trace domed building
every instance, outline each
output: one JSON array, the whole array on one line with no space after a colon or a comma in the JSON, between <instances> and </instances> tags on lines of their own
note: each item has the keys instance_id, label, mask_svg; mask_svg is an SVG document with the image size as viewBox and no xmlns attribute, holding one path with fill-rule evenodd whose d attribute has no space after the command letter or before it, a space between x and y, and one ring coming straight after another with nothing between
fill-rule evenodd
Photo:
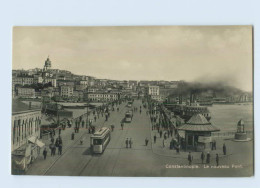
<instances>
[{"instance_id":1,"label":"domed building","mask_svg":"<svg viewBox=\"0 0 260 188\"><path fill-rule=\"evenodd\" d=\"M184 143L185 150L191 150L202 151L207 148L210 147L210 143L212 142L211 136L211 132L221 131L220 130L219 128L213 125L201 114L195 114L183 125L178 128L179 131L184 131L185 135L183 139Z\"/></svg>"},{"instance_id":2,"label":"domed building","mask_svg":"<svg viewBox=\"0 0 260 188\"><path fill-rule=\"evenodd\" d=\"M45 64L43 70L46 71L50 69L51 69L51 62L49 58L49 55L47 59L46 58Z\"/></svg>"}]
</instances>

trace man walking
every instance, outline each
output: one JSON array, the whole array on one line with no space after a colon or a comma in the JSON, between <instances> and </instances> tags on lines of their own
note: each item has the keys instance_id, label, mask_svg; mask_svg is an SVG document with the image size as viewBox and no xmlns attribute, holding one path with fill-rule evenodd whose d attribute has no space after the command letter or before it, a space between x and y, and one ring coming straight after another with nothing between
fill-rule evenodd
<instances>
[{"instance_id":1,"label":"man walking","mask_svg":"<svg viewBox=\"0 0 260 188\"><path fill-rule=\"evenodd\" d=\"M149 141L147 137L145 140L145 145L147 146Z\"/></svg>"},{"instance_id":2,"label":"man walking","mask_svg":"<svg viewBox=\"0 0 260 188\"><path fill-rule=\"evenodd\" d=\"M192 164L193 156L192 157L191 152L189 152L188 157L189 165L191 165Z\"/></svg>"},{"instance_id":3,"label":"man walking","mask_svg":"<svg viewBox=\"0 0 260 188\"><path fill-rule=\"evenodd\" d=\"M121 122L121 128L123 131L124 124L125 123Z\"/></svg>"},{"instance_id":4,"label":"man walking","mask_svg":"<svg viewBox=\"0 0 260 188\"><path fill-rule=\"evenodd\" d=\"M62 144L59 144L58 150L58 154L61 155L62 153Z\"/></svg>"},{"instance_id":5,"label":"man walking","mask_svg":"<svg viewBox=\"0 0 260 188\"><path fill-rule=\"evenodd\" d=\"M201 153L201 157L202 165L204 162L205 155L204 152Z\"/></svg>"},{"instance_id":6,"label":"man walking","mask_svg":"<svg viewBox=\"0 0 260 188\"><path fill-rule=\"evenodd\" d=\"M154 135L154 143L156 143L156 139L157 139L156 135Z\"/></svg>"},{"instance_id":7,"label":"man walking","mask_svg":"<svg viewBox=\"0 0 260 188\"><path fill-rule=\"evenodd\" d=\"M206 163L209 164L210 162L210 153L208 151L206 158Z\"/></svg>"},{"instance_id":8,"label":"man walking","mask_svg":"<svg viewBox=\"0 0 260 188\"><path fill-rule=\"evenodd\" d=\"M133 142L131 138L130 137L129 143L131 149L132 147Z\"/></svg>"},{"instance_id":9,"label":"man walking","mask_svg":"<svg viewBox=\"0 0 260 188\"><path fill-rule=\"evenodd\" d=\"M216 156L216 165L219 166L219 157L217 153Z\"/></svg>"},{"instance_id":10,"label":"man walking","mask_svg":"<svg viewBox=\"0 0 260 188\"><path fill-rule=\"evenodd\" d=\"M44 160L46 159L47 153L47 149L45 148L43 152Z\"/></svg>"},{"instance_id":11,"label":"man walking","mask_svg":"<svg viewBox=\"0 0 260 188\"><path fill-rule=\"evenodd\" d=\"M226 155L226 146L224 142L223 147L223 154Z\"/></svg>"},{"instance_id":12,"label":"man walking","mask_svg":"<svg viewBox=\"0 0 260 188\"><path fill-rule=\"evenodd\" d=\"M128 147L128 142L129 144L128 137L125 142L126 146L127 149Z\"/></svg>"},{"instance_id":13,"label":"man walking","mask_svg":"<svg viewBox=\"0 0 260 188\"><path fill-rule=\"evenodd\" d=\"M163 149L165 146L165 140L163 138Z\"/></svg>"}]
</instances>

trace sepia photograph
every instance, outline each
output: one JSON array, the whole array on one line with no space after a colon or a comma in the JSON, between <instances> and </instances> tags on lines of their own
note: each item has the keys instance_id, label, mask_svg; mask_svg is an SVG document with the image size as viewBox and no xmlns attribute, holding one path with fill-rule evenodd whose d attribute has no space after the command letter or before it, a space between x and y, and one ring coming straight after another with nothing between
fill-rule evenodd
<instances>
[{"instance_id":1,"label":"sepia photograph","mask_svg":"<svg viewBox=\"0 0 260 188\"><path fill-rule=\"evenodd\" d=\"M234 25L212 26L97 26L13 26L12 37L12 109L10 126L11 132L11 175L62 176L156 177L254 177L254 143L253 30L252 25Z\"/></svg>"}]
</instances>

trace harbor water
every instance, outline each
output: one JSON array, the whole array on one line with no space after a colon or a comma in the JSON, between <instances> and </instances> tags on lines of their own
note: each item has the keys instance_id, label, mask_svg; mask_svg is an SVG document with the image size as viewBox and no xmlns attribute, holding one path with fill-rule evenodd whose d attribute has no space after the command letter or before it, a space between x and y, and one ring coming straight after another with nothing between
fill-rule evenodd
<instances>
[{"instance_id":1,"label":"harbor water","mask_svg":"<svg viewBox=\"0 0 260 188\"><path fill-rule=\"evenodd\" d=\"M246 104L241 103L243 104L215 104L212 106L208 107L209 110L211 114L211 123L219 128L220 128L220 132L236 131L237 127L237 124L240 119L243 119L245 123L245 130L248 131L253 131L253 105L250 103L244 103Z\"/></svg>"}]
</instances>

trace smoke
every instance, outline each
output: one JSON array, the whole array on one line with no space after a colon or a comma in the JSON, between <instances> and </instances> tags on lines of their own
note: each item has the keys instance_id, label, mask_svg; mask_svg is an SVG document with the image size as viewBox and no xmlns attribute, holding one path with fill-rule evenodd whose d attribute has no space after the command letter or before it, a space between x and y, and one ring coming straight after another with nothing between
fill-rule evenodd
<instances>
[{"instance_id":1,"label":"smoke","mask_svg":"<svg viewBox=\"0 0 260 188\"><path fill-rule=\"evenodd\" d=\"M177 93L175 94L182 95L187 95L185 96L192 94L201 95L205 95L215 97L221 97L239 95L245 93L245 92L237 88L230 86L225 82L218 81L212 82L205 82L207 81L201 82L197 82L199 81L193 82L191 82L181 81L178 86Z\"/></svg>"}]
</instances>

